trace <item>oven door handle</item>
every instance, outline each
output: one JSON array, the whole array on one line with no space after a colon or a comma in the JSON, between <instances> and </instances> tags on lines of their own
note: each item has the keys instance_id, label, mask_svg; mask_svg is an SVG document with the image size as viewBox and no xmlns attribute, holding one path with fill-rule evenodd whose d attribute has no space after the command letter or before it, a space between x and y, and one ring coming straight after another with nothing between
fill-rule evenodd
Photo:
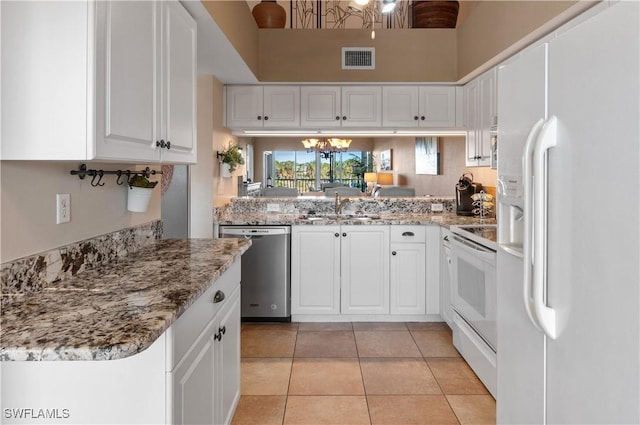
<instances>
[{"instance_id":1,"label":"oven door handle","mask_svg":"<svg viewBox=\"0 0 640 425\"><path fill-rule=\"evenodd\" d=\"M534 312L534 304L532 295L533 265L533 216L534 212L533 199L533 153L541 129L544 123L544 119L540 118L534 125L528 134L523 154L522 163L523 170L524 220L523 251L523 299L526 312L531 322L538 330L543 331Z\"/></svg>"},{"instance_id":2,"label":"oven door handle","mask_svg":"<svg viewBox=\"0 0 640 425\"><path fill-rule=\"evenodd\" d=\"M552 339L556 339L557 335L556 318L556 311L545 304L545 287L547 283L546 275L547 269L547 238L548 196L547 189L548 183L547 152L557 144L557 117L551 116L542 128L535 147L533 157L534 192L533 197L534 201L533 230L533 269L532 290L534 305L534 311L538 319L539 324L546 335Z\"/></svg>"},{"instance_id":3,"label":"oven door handle","mask_svg":"<svg viewBox=\"0 0 640 425\"><path fill-rule=\"evenodd\" d=\"M495 261L496 252L490 249L478 244L469 241L454 234L451 239L451 249L456 248L461 250L472 255L478 256L484 260L489 261Z\"/></svg>"}]
</instances>

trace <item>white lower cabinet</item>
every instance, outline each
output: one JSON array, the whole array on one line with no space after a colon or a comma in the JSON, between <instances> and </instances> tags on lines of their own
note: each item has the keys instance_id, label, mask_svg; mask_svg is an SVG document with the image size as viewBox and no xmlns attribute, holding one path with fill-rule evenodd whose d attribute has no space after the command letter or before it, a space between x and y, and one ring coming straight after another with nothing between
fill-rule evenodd
<instances>
[{"instance_id":1,"label":"white lower cabinet","mask_svg":"<svg viewBox=\"0 0 640 425\"><path fill-rule=\"evenodd\" d=\"M73 424L205 424L226 425L230 423L239 399L240 379L240 261L237 261L202 295L150 346L138 354L117 360L39 361L2 361L0 410L3 424L34 423L38 409L47 411L46 415L57 415L38 418L48 423Z\"/></svg>"},{"instance_id":2,"label":"white lower cabinet","mask_svg":"<svg viewBox=\"0 0 640 425\"><path fill-rule=\"evenodd\" d=\"M292 226L292 289L292 315L389 314L389 226L330 225L328 226Z\"/></svg>"},{"instance_id":3,"label":"white lower cabinet","mask_svg":"<svg viewBox=\"0 0 640 425\"><path fill-rule=\"evenodd\" d=\"M390 291L390 314L417 314L424 315L426 311L426 234L424 226L391 226L391 234Z\"/></svg>"},{"instance_id":4,"label":"white lower cabinet","mask_svg":"<svg viewBox=\"0 0 640 425\"><path fill-rule=\"evenodd\" d=\"M341 314L389 314L389 226L380 226L342 225L341 233Z\"/></svg>"},{"instance_id":5,"label":"white lower cabinet","mask_svg":"<svg viewBox=\"0 0 640 425\"><path fill-rule=\"evenodd\" d=\"M292 226L291 259L291 306L292 314L319 314L323 315L340 313L340 225L330 225L328 226Z\"/></svg>"},{"instance_id":6,"label":"white lower cabinet","mask_svg":"<svg viewBox=\"0 0 640 425\"><path fill-rule=\"evenodd\" d=\"M434 225L292 225L291 268L291 303L294 320L309 321L334 320L391 320L440 321L440 226Z\"/></svg>"},{"instance_id":7,"label":"white lower cabinet","mask_svg":"<svg viewBox=\"0 0 640 425\"><path fill-rule=\"evenodd\" d=\"M230 423L240 396L240 290L239 281L224 281L214 293L208 292L203 295L205 304L220 304L219 310L212 309L196 311L186 321L179 323L180 327L198 330L209 315L209 320L197 338L190 346L183 357L177 360L176 366L168 372L167 385L171 392L170 403L173 409L171 416L173 424L208 424L225 425ZM178 328L174 333L170 333L169 343L181 344L178 333L182 330ZM174 352L180 352L179 347L175 347Z\"/></svg>"}]
</instances>

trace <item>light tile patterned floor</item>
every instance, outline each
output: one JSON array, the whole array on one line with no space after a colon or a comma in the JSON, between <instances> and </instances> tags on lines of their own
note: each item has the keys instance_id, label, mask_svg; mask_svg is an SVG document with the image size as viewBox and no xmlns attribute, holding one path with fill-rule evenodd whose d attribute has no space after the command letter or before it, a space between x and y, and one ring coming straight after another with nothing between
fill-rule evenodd
<instances>
[{"instance_id":1,"label":"light tile patterned floor","mask_svg":"<svg viewBox=\"0 0 640 425\"><path fill-rule=\"evenodd\" d=\"M243 323L242 330L241 398L232 425L360 425L495 424L495 401L454 348L449 328L443 323L323 323L259 324Z\"/></svg>"}]
</instances>

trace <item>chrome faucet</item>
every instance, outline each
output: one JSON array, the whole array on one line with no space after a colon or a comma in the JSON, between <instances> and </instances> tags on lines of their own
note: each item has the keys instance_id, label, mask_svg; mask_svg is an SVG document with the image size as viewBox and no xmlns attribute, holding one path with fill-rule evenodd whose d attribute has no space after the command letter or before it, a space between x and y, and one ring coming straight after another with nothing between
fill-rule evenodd
<instances>
[{"instance_id":1,"label":"chrome faucet","mask_svg":"<svg viewBox=\"0 0 640 425\"><path fill-rule=\"evenodd\" d=\"M335 201L334 210L336 215L339 215L346 204L350 202L350 198L345 198L341 200L340 199L339 195L336 191L335 197Z\"/></svg>"}]
</instances>

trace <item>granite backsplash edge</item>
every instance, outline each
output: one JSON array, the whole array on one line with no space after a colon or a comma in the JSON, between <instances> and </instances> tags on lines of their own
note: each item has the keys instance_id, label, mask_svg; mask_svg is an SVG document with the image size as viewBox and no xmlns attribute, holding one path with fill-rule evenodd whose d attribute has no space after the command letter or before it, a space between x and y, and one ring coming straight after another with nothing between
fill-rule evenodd
<instances>
[{"instance_id":1,"label":"granite backsplash edge","mask_svg":"<svg viewBox=\"0 0 640 425\"><path fill-rule=\"evenodd\" d=\"M143 247L153 244L162 237L163 227L161 219L144 224L123 229L66 245L44 252L0 264L0 291L1 305L6 306L16 297L39 291L50 285L77 275L82 272L134 252Z\"/></svg>"}]
</instances>

